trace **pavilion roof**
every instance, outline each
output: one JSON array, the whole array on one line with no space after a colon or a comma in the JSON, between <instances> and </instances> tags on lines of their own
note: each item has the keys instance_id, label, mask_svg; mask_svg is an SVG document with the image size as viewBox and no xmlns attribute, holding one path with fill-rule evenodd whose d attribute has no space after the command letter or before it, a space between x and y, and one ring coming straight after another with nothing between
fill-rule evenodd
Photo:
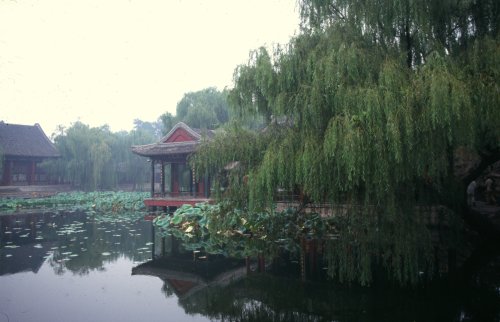
<instances>
[{"instance_id":1,"label":"pavilion roof","mask_svg":"<svg viewBox=\"0 0 500 322\"><path fill-rule=\"evenodd\" d=\"M139 155L147 157L157 157L179 155L186 155L195 152L197 147L205 137L209 139L214 136L214 130L204 130L192 128L182 122L179 122L170 130L168 134L161 138L159 142L151 144L132 146L132 152ZM180 132L183 136L182 141L176 141Z\"/></svg>"},{"instance_id":2,"label":"pavilion roof","mask_svg":"<svg viewBox=\"0 0 500 322\"><path fill-rule=\"evenodd\" d=\"M41 158L60 157L60 155L53 143L48 138L38 123L32 126L26 125L11 124L0 121L0 147L4 156L19 157L34 157Z\"/></svg>"},{"instance_id":3,"label":"pavilion roof","mask_svg":"<svg viewBox=\"0 0 500 322\"><path fill-rule=\"evenodd\" d=\"M193 152L196 150L196 146L200 143L197 141L189 141L185 142L158 143L136 146L132 146L132 152L142 156L149 157L160 156L173 155L188 154Z\"/></svg>"}]
</instances>

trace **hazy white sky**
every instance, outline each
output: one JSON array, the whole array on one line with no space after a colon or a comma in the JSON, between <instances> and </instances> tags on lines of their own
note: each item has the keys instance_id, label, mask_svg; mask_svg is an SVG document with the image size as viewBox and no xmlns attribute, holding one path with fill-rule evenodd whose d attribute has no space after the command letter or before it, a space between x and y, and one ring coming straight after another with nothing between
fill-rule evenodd
<instances>
[{"instance_id":1,"label":"hazy white sky","mask_svg":"<svg viewBox=\"0 0 500 322\"><path fill-rule=\"evenodd\" d=\"M131 130L135 118L145 121L155 121L165 110L175 114L176 105L185 93L213 86L219 89L232 86L233 72L236 66L247 62L250 51L264 45L270 46L276 43L287 43L298 29L299 21L296 0L22 0L13 1L0 0L0 120L10 123L31 124L39 122L49 137L59 124L67 126L78 120L93 126L109 124L112 131Z\"/></svg>"}]
</instances>

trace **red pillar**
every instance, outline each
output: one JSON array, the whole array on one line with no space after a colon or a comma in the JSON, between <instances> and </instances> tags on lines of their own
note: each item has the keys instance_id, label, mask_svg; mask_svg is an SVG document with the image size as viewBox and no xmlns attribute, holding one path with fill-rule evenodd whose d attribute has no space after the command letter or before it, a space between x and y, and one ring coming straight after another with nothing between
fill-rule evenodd
<instances>
[{"instance_id":1,"label":"red pillar","mask_svg":"<svg viewBox=\"0 0 500 322\"><path fill-rule=\"evenodd\" d=\"M11 182L12 176L13 161L11 160L9 161L4 163L4 167L3 182L6 185L11 185L12 181Z\"/></svg>"},{"instance_id":2,"label":"red pillar","mask_svg":"<svg viewBox=\"0 0 500 322\"><path fill-rule=\"evenodd\" d=\"M179 191L178 175L178 164L174 163L172 163L171 166L171 176L172 184L171 182L172 191L172 195L178 195Z\"/></svg>"},{"instance_id":3,"label":"red pillar","mask_svg":"<svg viewBox=\"0 0 500 322\"><path fill-rule=\"evenodd\" d=\"M205 196L204 184L203 179L199 181L198 181L196 186L197 188L197 193L201 196Z\"/></svg>"},{"instance_id":4,"label":"red pillar","mask_svg":"<svg viewBox=\"0 0 500 322\"><path fill-rule=\"evenodd\" d=\"M151 160L151 197L154 197L155 177L155 162L152 158Z\"/></svg>"},{"instance_id":5,"label":"red pillar","mask_svg":"<svg viewBox=\"0 0 500 322\"><path fill-rule=\"evenodd\" d=\"M36 167L36 163L37 162L33 161L31 163L31 169L29 179L29 185L33 185L35 183Z\"/></svg>"}]
</instances>

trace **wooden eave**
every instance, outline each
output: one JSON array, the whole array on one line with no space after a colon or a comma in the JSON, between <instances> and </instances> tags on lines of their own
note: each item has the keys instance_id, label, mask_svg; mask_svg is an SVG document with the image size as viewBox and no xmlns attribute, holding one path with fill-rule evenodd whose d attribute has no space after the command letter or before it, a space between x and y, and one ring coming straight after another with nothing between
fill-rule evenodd
<instances>
[{"instance_id":1,"label":"wooden eave","mask_svg":"<svg viewBox=\"0 0 500 322\"><path fill-rule=\"evenodd\" d=\"M157 157L189 154L195 152L196 148L199 143L198 141L188 141L184 142L161 143L147 144L149 145L132 146L132 152L139 155L146 157Z\"/></svg>"}]
</instances>

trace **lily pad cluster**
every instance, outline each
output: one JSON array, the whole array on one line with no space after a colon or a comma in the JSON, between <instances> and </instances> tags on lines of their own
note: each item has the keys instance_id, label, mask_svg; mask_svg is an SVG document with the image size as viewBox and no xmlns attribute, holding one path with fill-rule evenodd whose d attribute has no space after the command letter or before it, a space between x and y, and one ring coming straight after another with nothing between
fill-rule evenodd
<instances>
[{"instance_id":1,"label":"lily pad cluster","mask_svg":"<svg viewBox=\"0 0 500 322\"><path fill-rule=\"evenodd\" d=\"M228 201L212 205L204 203L193 205L184 205L176 210L172 215L166 214L159 215L153 220L153 224L160 229L160 234L171 235L181 240L185 248L189 250L202 250L210 254L219 254L239 258L250 256L263 255L274 258L282 249L294 253L300 252L300 242L303 237L312 236L316 238L323 236L326 232L332 229L326 221L317 214L309 214L299 213L291 209L279 212L272 211L252 212L235 208Z\"/></svg>"},{"instance_id":2,"label":"lily pad cluster","mask_svg":"<svg viewBox=\"0 0 500 322\"><path fill-rule=\"evenodd\" d=\"M141 211L145 209L143 201L147 196L147 193L131 192L117 192L109 191L107 192L78 192L60 193L50 197L26 199L19 198L5 199L0 199L0 211L7 212L37 209L45 210L84 211L90 213L116 213L126 211Z\"/></svg>"},{"instance_id":3,"label":"lily pad cluster","mask_svg":"<svg viewBox=\"0 0 500 322\"><path fill-rule=\"evenodd\" d=\"M58 276L68 271L81 276L88 274L92 271L101 271L111 262L115 262L120 258L131 262L135 265L151 259L152 249L150 222L143 221L144 214L124 213L100 213L93 215L89 215L82 213L52 213L14 214L2 216L0 234L0 272L18 272L33 267L39 267L44 264L46 268L52 268Z\"/></svg>"}]
</instances>

